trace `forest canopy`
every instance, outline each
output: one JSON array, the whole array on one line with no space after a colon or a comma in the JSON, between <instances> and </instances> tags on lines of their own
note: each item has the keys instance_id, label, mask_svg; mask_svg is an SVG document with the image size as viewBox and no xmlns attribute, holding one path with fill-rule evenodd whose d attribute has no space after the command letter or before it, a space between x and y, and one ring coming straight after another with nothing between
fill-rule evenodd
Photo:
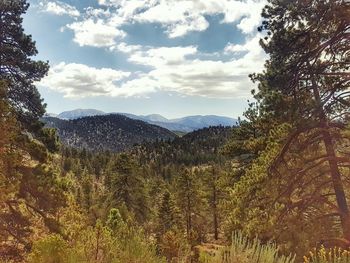
<instances>
[{"instance_id":1,"label":"forest canopy","mask_svg":"<svg viewBox=\"0 0 350 263\"><path fill-rule=\"evenodd\" d=\"M350 127L349 123L350 89L350 2L345 0L322 1L318 0L268 0L262 12L263 23L258 28L263 37L260 44L268 56L263 72L253 72L250 76L256 87L252 92L253 99L236 127L207 127L179 137L172 133L166 139L141 143L120 153L105 150L93 151L79 147L68 147L57 135L56 130L45 126L40 119L45 112L45 105L35 85L48 73L49 63L33 59L38 53L34 40L23 29L23 16L30 5L24 0L9 1L0 0L0 249L0 262L58 262L149 263L166 262L237 263L260 262L264 263L323 262L350 262ZM107 117L97 117L91 118L98 123Z\"/></svg>"}]
</instances>

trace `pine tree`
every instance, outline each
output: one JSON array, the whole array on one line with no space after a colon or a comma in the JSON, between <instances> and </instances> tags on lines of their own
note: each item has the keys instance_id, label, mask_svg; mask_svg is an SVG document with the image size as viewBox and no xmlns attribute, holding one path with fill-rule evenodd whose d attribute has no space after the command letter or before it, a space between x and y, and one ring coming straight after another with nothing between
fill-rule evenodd
<instances>
[{"instance_id":1,"label":"pine tree","mask_svg":"<svg viewBox=\"0 0 350 263\"><path fill-rule=\"evenodd\" d=\"M0 211L0 255L2 260L19 260L30 247L32 232L39 231L37 228L46 228L50 231L60 232L57 220L58 209L66 202L58 181L57 173L50 163L50 152L57 151L58 147L56 134L53 130L43 129L38 118L44 114L44 106L34 82L38 81L48 72L48 63L32 60L31 57L37 54L35 43L30 36L25 34L22 25L22 16L30 6L23 0L8 1L0 0L0 68L1 92L0 103L2 108L0 123L5 123L7 128L1 130L6 133L3 138L1 147L0 168L1 180L0 189L1 193L7 193L1 198ZM36 228L32 226L36 223Z\"/></svg>"},{"instance_id":2,"label":"pine tree","mask_svg":"<svg viewBox=\"0 0 350 263\"><path fill-rule=\"evenodd\" d=\"M131 157L126 154L120 154L110 165L110 167L107 172L110 184L110 185L105 186L110 190L112 199L115 207L120 207L118 206L125 205L129 210L129 212L133 212L139 222L145 221L148 216L149 211L148 202L148 198L144 180L140 174L139 168L136 163Z\"/></svg>"},{"instance_id":3,"label":"pine tree","mask_svg":"<svg viewBox=\"0 0 350 263\"><path fill-rule=\"evenodd\" d=\"M7 100L6 93L6 87L2 82L0 85L1 94L0 103L1 114L0 119L0 127L2 138L0 142L0 189L1 193L0 204L0 233L1 237L0 248L0 258L5 260L14 259L21 259L23 253L29 249L31 244L32 224L40 219L49 230L59 232L59 227L56 218L56 214L65 201L62 191L58 184L56 171L51 167L49 158L50 154L44 145L37 140L31 139L28 135L21 132L21 127L16 118L16 114L13 111Z\"/></svg>"},{"instance_id":4,"label":"pine tree","mask_svg":"<svg viewBox=\"0 0 350 263\"><path fill-rule=\"evenodd\" d=\"M221 185L222 183L222 171L216 166L212 164L210 168L203 173L203 180L206 188L205 193L208 200L209 205L210 215L212 218L212 227L214 234L214 239L218 241L219 235L220 221L219 214L219 203L223 196L223 190Z\"/></svg>"},{"instance_id":5,"label":"pine tree","mask_svg":"<svg viewBox=\"0 0 350 263\"><path fill-rule=\"evenodd\" d=\"M29 4L24 0L16 0L12 1L4 0L0 0L0 79L7 81L8 87L7 98L17 114L20 122L26 125L27 128L33 126L33 122L35 122L43 115L45 106L42 102L40 95L33 82L39 81L48 71L48 63L46 62L32 60L31 57L35 56L38 52L33 41L31 36L25 34L22 25L23 18L21 16L27 11Z\"/></svg>"},{"instance_id":6,"label":"pine tree","mask_svg":"<svg viewBox=\"0 0 350 263\"><path fill-rule=\"evenodd\" d=\"M163 194L158 212L158 224L160 235L161 235L168 231L172 229L179 228L181 228L180 217L179 211L172 196L170 192L166 190Z\"/></svg>"},{"instance_id":7,"label":"pine tree","mask_svg":"<svg viewBox=\"0 0 350 263\"><path fill-rule=\"evenodd\" d=\"M205 223L204 217L202 212L205 211L205 207L202 190L202 186L200 181L198 177L198 173L189 169L182 167L177 175L175 184L177 191L177 199L180 210L183 215L186 228L186 234L188 241L192 242L201 241L204 239L204 233Z\"/></svg>"},{"instance_id":8,"label":"pine tree","mask_svg":"<svg viewBox=\"0 0 350 263\"><path fill-rule=\"evenodd\" d=\"M263 11L264 22L260 30L268 31L266 40L261 42L265 50L271 56L266 65L266 72L255 77L260 82L258 97L263 98L264 108L277 113L276 103L271 101L271 96L267 95L275 92L285 99L284 112L291 113L296 128L285 144L277 161L281 161L284 155L301 135L309 136L309 141L317 140L324 145L324 153L317 160L324 158L328 164L342 227L345 238L350 241L350 214L340 169L341 161L338 156L334 137L338 134L345 116L349 113L350 100L348 89L350 85L349 73L350 61L349 55L350 45L349 39L350 19L350 4L345 0L323 1L308 1L269 1L269 5Z\"/></svg>"}]
</instances>

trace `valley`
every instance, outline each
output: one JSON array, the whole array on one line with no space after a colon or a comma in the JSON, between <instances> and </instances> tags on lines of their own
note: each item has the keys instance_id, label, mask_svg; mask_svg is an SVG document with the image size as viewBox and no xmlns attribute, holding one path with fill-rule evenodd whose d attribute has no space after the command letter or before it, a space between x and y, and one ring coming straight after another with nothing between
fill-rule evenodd
<instances>
[{"instance_id":1,"label":"valley","mask_svg":"<svg viewBox=\"0 0 350 263\"><path fill-rule=\"evenodd\" d=\"M350 263L350 2L346 0L165 0L161 1L145 0L0 0L0 263ZM224 116L241 116L236 119Z\"/></svg>"}]
</instances>

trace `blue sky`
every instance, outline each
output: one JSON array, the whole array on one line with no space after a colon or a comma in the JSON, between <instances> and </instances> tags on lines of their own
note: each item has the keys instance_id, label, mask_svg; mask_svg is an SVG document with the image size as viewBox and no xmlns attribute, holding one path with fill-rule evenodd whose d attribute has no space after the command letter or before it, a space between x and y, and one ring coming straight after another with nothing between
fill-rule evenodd
<instances>
[{"instance_id":1,"label":"blue sky","mask_svg":"<svg viewBox=\"0 0 350 263\"><path fill-rule=\"evenodd\" d=\"M248 78L248 74L262 71L266 56L258 44L260 36L256 29L261 21L260 14L266 0L69 0L62 1L38 0L29 0L31 5L23 20L26 33L31 34L36 42L39 53L36 59L48 60L51 66L49 74L37 85L46 103L48 112L56 113L77 108L93 108L109 112L127 112L137 114L145 114L158 113L170 118L181 117L186 115L211 114L239 117L246 107L253 85Z\"/></svg>"}]
</instances>

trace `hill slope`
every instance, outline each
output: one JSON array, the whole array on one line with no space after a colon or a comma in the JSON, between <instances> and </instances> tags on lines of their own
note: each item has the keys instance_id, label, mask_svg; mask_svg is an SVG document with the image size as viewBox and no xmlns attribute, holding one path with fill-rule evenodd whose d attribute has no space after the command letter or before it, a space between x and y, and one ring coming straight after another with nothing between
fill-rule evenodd
<instances>
[{"instance_id":1,"label":"hill slope","mask_svg":"<svg viewBox=\"0 0 350 263\"><path fill-rule=\"evenodd\" d=\"M137 120L134 120L122 115L114 114L109 115L93 116L70 120L63 120L58 118L48 117L44 117L43 120L47 127L56 128L61 140L64 145L79 148L85 148L89 150L121 152L130 149L134 144L138 144L144 142L152 142L158 140L166 140L176 138L175 134L166 129Z\"/></svg>"},{"instance_id":2,"label":"hill slope","mask_svg":"<svg viewBox=\"0 0 350 263\"><path fill-rule=\"evenodd\" d=\"M109 113L112 114L116 114L123 115L127 117L132 119L145 121L145 122L159 126L172 131L189 132L200 129L212 126L233 126L237 124L237 119L222 116L212 115L203 115L189 116L181 118L175 119L168 119L158 114L144 115L138 115L127 113ZM58 118L70 120L88 116L105 115L109 114L102 111L91 109L75 109L77 110L67 111L63 112L57 115Z\"/></svg>"},{"instance_id":3,"label":"hill slope","mask_svg":"<svg viewBox=\"0 0 350 263\"><path fill-rule=\"evenodd\" d=\"M144 164L151 162L156 164L156 166L163 167L170 164L181 165L181 164L188 165L198 165L213 162L217 163L223 160L225 158L220 153L220 149L224 146L232 134L232 127L215 126L194 131L170 141L154 142L148 142L133 148L132 150L135 155L139 157L141 163Z\"/></svg>"},{"instance_id":4,"label":"hill slope","mask_svg":"<svg viewBox=\"0 0 350 263\"><path fill-rule=\"evenodd\" d=\"M106 114L105 112L93 109L76 109L74 110L61 112L61 113L56 116L61 119L65 119L70 120L79 118L84 117L101 115L105 115Z\"/></svg>"}]
</instances>

